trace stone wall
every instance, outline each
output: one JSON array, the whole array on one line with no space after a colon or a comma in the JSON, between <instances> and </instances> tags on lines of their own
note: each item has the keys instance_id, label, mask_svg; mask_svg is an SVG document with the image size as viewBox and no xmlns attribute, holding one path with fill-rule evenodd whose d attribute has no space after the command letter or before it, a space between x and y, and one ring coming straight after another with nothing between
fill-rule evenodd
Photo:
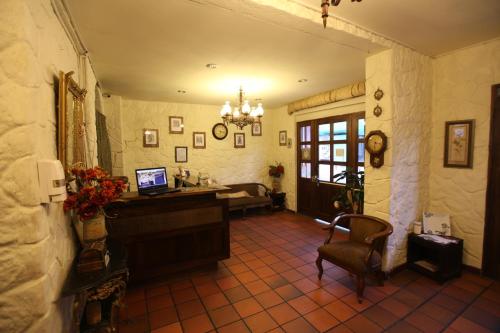
<instances>
[{"instance_id":1,"label":"stone wall","mask_svg":"<svg viewBox=\"0 0 500 333\"><path fill-rule=\"evenodd\" d=\"M243 130L239 130L233 125L228 125L229 135L223 140L216 140L212 134L212 128L215 123L221 122L220 113L220 106L186 104L162 102L151 102L126 99L122 99L121 105L124 173L131 180L132 190L136 190L135 169L159 166L166 166L170 182L174 182L172 177L180 164L175 162L175 146L188 146L188 162L181 165L189 169L193 175L203 172L208 174L220 184L226 184L246 182L261 182L270 185L270 180L267 174L269 159L269 151L271 136L271 126L267 111L263 118L262 136L252 136L250 126L246 126ZM159 148L143 148L143 128L159 129ZM169 116L182 116L184 121L184 134L169 134ZM193 132L206 132L206 149L193 149ZM234 148L234 132L245 132L246 147L241 149Z\"/></svg>"},{"instance_id":2,"label":"stone wall","mask_svg":"<svg viewBox=\"0 0 500 333\"><path fill-rule=\"evenodd\" d=\"M433 61L434 71L434 80L432 126L432 143L430 185L430 200L429 207L431 211L451 214L452 234L464 239L464 263L476 267L481 267L482 257L487 179L488 148L489 142L491 102L491 85L500 83L500 38L492 41L453 52L439 57ZM445 121L475 119L476 124L475 128L473 169L443 168Z\"/></svg>"},{"instance_id":3,"label":"stone wall","mask_svg":"<svg viewBox=\"0 0 500 333\"><path fill-rule=\"evenodd\" d=\"M76 79L83 78L79 73L79 58L54 13L49 0L2 0L0 4L0 81L0 209L0 317L0 332L66 332L71 318L71 298L60 299L60 291L75 253L73 237L69 221L64 215L61 203L41 205L38 196L38 178L36 161L43 158L56 159L56 104L57 78L59 71L76 71ZM87 106L87 122L90 128L89 149L95 151L95 127L93 130L93 101L90 93ZM86 80L89 91L93 90L94 78L91 70L87 70Z\"/></svg>"}]
</instances>

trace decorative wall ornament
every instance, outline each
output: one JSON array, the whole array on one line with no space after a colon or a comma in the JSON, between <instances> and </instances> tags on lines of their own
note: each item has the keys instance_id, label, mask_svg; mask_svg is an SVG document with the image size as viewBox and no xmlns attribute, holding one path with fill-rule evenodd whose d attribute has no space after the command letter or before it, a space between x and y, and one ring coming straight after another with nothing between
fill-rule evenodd
<instances>
[{"instance_id":1,"label":"decorative wall ornament","mask_svg":"<svg viewBox=\"0 0 500 333\"><path fill-rule=\"evenodd\" d=\"M198 149L205 149L206 147L206 133L204 132L193 132L193 148Z\"/></svg>"},{"instance_id":2,"label":"decorative wall ornament","mask_svg":"<svg viewBox=\"0 0 500 333\"><path fill-rule=\"evenodd\" d=\"M365 95L365 81L360 82L349 85L328 91L309 97L288 104L288 114L292 114L297 111L314 107L328 104Z\"/></svg>"},{"instance_id":3,"label":"decorative wall ornament","mask_svg":"<svg viewBox=\"0 0 500 333\"><path fill-rule=\"evenodd\" d=\"M374 98L378 101L382 99L384 95L384 92L379 88L375 91L374 96Z\"/></svg>"},{"instance_id":4,"label":"decorative wall ornament","mask_svg":"<svg viewBox=\"0 0 500 333\"><path fill-rule=\"evenodd\" d=\"M445 125L445 136L444 159L444 167L469 168L473 168L473 150L474 128L475 120L462 120L460 121L448 121Z\"/></svg>"},{"instance_id":5,"label":"decorative wall ornament","mask_svg":"<svg viewBox=\"0 0 500 333\"><path fill-rule=\"evenodd\" d=\"M378 105L374 108L373 113L376 117L379 117L382 113L382 108L377 104Z\"/></svg>"},{"instance_id":6,"label":"decorative wall ornament","mask_svg":"<svg viewBox=\"0 0 500 333\"><path fill-rule=\"evenodd\" d=\"M252 124L252 132L251 130L252 136L262 136L262 124L259 122L257 122Z\"/></svg>"},{"instance_id":7,"label":"decorative wall ornament","mask_svg":"<svg viewBox=\"0 0 500 333\"><path fill-rule=\"evenodd\" d=\"M279 134L279 145L282 146L286 146L287 144L287 131L280 131Z\"/></svg>"},{"instance_id":8,"label":"decorative wall ornament","mask_svg":"<svg viewBox=\"0 0 500 333\"><path fill-rule=\"evenodd\" d=\"M330 0L322 0L321 3L322 14L323 24L324 28L326 28L327 21L328 15L329 17L328 12L330 4ZM340 4L341 0L331 0L331 5L336 6L337 6ZM360 2L363 0L351 0L351 2Z\"/></svg>"},{"instance_id":9,"label":"decorative wall ornament","mask_svg":"<svg viewBox=\"0 0 500 333\"><path fill-rule=\"evenodd\" d=\"M175 162L178 163L187 163L188 161L188 147L184 146L176 146L175 149Z\"/></svg>"}]
</instances>

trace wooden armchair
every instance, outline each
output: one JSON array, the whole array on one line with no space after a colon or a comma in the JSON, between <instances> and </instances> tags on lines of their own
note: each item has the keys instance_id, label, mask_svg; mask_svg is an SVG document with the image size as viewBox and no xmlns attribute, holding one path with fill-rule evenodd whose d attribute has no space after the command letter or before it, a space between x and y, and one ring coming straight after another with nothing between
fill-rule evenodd
<instances>
[{"instance_id":1,"label":"wooden armchair","mask_svg":"<svg viewBox=\"0 0 500 333\"><path fill-rule=\"evenodd\" d=\"M383 275L381 269L381 263L387 237L393 232L392 226L387 222L383 220L372 216L353 214L346 214L337 217L325 230L329 230L329 235L324 244L318 248L318 256L316 263L319 271L318 278L321 279L323 273L322 260L326 260L344 269L357 276L357 292L358 302L362 303L362 297L365 286L365 276L371 273L375 273L379 282L383 286ZM350 229L349 240L340 240L331 242L335 227L340 222L346 222Z\"/></svg>"}]
</instances>

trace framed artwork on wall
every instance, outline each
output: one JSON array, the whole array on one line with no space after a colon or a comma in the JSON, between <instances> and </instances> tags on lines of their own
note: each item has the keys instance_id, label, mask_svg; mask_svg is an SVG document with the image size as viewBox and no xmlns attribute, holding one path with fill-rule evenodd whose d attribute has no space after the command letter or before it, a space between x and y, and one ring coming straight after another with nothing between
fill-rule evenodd
<instances>
[{"instance_id":1,"label":"framed artwork on wall","mask_svg":"<svg viewBox=\"0 0 500 333\"><path fill-rule=\"evenodd\" d=\"M259 122L255 123L253 123L251 129L252 136L261 136L262 134L262 124Z\"/></svg>"},{"instance_id":2,"label":"framed artwork on wall","mask_svg":"<svg viewBox=\"0 0 500 333\"><path fill-rule=\"evenodd\" d=\"M176 146L175 149L175 162L178 163L187 163L188 159L188 147L184 146Z\"/></svg>"},{"instance_id":3,"label":"framed artwork on wall","mask_svg":"<svg viewBox=\"0 0 500 333\"><path fill-rule=\"evenodd\" d=\"M169 119L169 133L172 134L183 134L184 126L183 121L183 117L175 116L170 116Z\"/></svg>"},{"instance_id":4,"label":"framed artwork on wall","mask_svg":"<svg viewBox=\"0 0 500 333\"><path fill-rule=\"evenodd\" d=\"M206 136L205 132L193 132L193 148L198 149L205 149L206 147Z\"/></svg>"},{"instance_id":5,"label":"framed artwork on wall","mask_svg":"<svg viewBox=\"0 0 500 333\"><path fill-rule=\"evenodd\" d=\"M287 144L287 131L280 131L279 134L279 145L282 146L286 146Z\"/></svg>"},{"instance_id":6,"label":"framed artwork on wall","mask_svg":"<svg viewBox=\"0 0 500 333\"><path fill-rule=\"evenodd\" d=\"M234 133L234 148L245 148L245 133Z\"/></svg>"},{"instance_id":7,"label":"framed artwork on wall","mask_svg":"<svg viewBox=\"0 0 500 333\"><path fill-rule=\"evenodd\" d=\"M448 121L445 125L445 136L444 159L444 167L467 168L473 168L473 150L474 128L475 120L462 120L460 121Z\"/></svg>"},{"instance_id":8,"label":"framed artwork on wall","mask_svg":"<svg viewBox=\"0 0 500 333\"><path fill-rule=\"evenodd\" d=\"M143 147L159 147L159 133L158 129L143 129Z\"/></svg>"}]
</instances>

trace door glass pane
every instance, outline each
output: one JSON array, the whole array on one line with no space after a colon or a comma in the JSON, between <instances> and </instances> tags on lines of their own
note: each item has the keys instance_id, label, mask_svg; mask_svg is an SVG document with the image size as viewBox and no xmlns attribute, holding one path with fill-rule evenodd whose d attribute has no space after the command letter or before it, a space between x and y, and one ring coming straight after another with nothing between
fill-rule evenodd
<instances>
[{"instance_id":1,"label":"door glass pane","mask_svg":"<svg viewBox=\"0 0 500 333\"><path fill-rule=\"evenodd\" d=\"M346 140L347 138L347 122L345 121L341 122L338 122L334 123L334 130L333 128L334 134L334 140Z\"/></svg>"},{"instance_id":2,"label":"door glass pane","mask_svg":"<svg viewBox=\"0 0 500 333\"><path fill-rule=\"evenodd\" d=\"M319 141L330 141L330 124L322 124L318 126L318 135Z\"/></svg>"},{"instance_id":3,"label":"door glass pane","mask_svg":"<svg viewBox=\"0 0 500 333\"><path fill-rule=\"evenodd\" d=\"M346 166L340 165L335 165L334 164L333 169L334 176L346 170ZM345 177L344 179L335 182L342 184L345 184L346 182Z\"/></svg>"},{"instance_id":4,"label":"door glass pane","mask_svg":"<svg viewBox=\"0 0 500 333\"><path fill-rule=\"evenodd\" d=\"M304 178L311 178L311 163L301 163L301 177Z\"/></svg>"},{"instance_id":5,"label":"door glass pane","mask_svg":"<svg viewBox=\"0 0 500 333\"><path fill-rule=\"evenodd\" d=\"M359 144L358 142L358 162L363 163L364 161L365 151L364 147L364 143L360 142Z\"/></svg>"},{"instance_id":6,"label":"door glass pane","mask_svg":"<svg viewBox=\"0 0 500 333\"><path fill-rule=\"evenodd\" d=\"M365 169L364 166L358 166L358 172L359 172L363 171L364 173Z\"/></svg>"},{"instance_id":7,"label":"door glass pane","mask_svg":"<svg viewBox=\"0 0 500 333\"><path fill-rule=\"evenodd\" d=\"M301 160L305 160L307 161L311 160L311 145L301 145Z\"/></svg>"},{"instance_id":8,"label":"door glass pane","mask_svg":"<svg viewBox=\"0 0 500 333\"><path fill-rule=\"evenodd\" d=\"M300 136L301 142L307 142L311 141L311 126L302 126L300 130Z\"/></svg>"},{"instance_id":9,"label":"door glass pane","mask_svg":"<svg viewBox=\"0 0 500 333\"><path fill-rule=\"evenodd\" d=\"M346 162L347 158L347 144L335 144L333 145L334 155L334 161L339 162Z\"/></svg>"},{"instance_id":10,"label":"door glass pane","mask_svg":"<svg viewBox=\"0 0 500 333\"><path fill-rule=\"evenodd\" d=\"M365 133L365 119L359 119L358 122L358 135L359 139L364 139Z\"/></svg>"},{"instance_id":11,"label":"door glass pane","mask_svg":"<svg viewBox=\"0 0 500 333\"><path fill-rule=\"evenodd\" d=\"M330 144L320 144L318 147L319 157L318 157L320 161L330 161Z\"/></svg>"},{"instance_id":12,"label":"door glass pane","mask_svg":"<svg viewBox=\"0 0 500 333\"><path fill-rule=\"evenodd\" d=\"M320 181L323 181L330 182L330 176L331 168L330 164L319 164L318 171L318 177Z\"/></svg>"}]
</instances>

